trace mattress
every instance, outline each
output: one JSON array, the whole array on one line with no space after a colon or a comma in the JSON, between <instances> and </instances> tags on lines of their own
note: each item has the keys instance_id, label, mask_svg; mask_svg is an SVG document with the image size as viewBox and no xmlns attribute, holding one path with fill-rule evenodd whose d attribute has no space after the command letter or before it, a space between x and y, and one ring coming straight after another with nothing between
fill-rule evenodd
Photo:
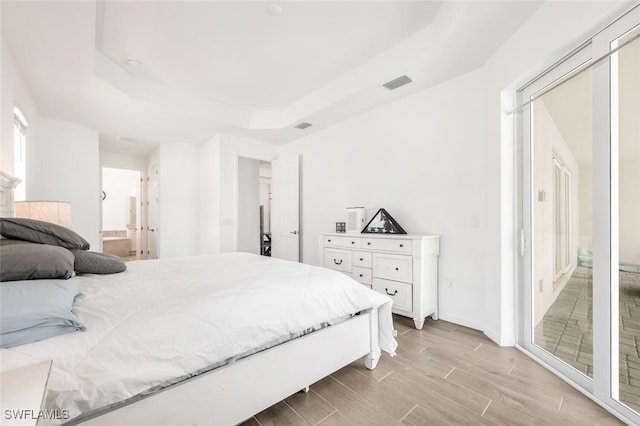
<instances>
[{"instance_id":1,"label":"mattress","mask_svg":"<svg viewBox=\"0 0 640 426\"><path fill-rule=\"evenodd\" d=\"M131 262L124 273L103 276L87 275L71 278L79 283L82 292L73 309L87 328L86 332L77 332L0 351L2 371L46 360L53 360L44 409L68 410L71 418L120 402L197 373L229 362L366 309L379 306L379 340L381 349L393 354L397 345L392 336L391 301L387 296L372 291L339 272L307 265L243 253L226 254L175 259Z\"/></svg>"}]
</instances>

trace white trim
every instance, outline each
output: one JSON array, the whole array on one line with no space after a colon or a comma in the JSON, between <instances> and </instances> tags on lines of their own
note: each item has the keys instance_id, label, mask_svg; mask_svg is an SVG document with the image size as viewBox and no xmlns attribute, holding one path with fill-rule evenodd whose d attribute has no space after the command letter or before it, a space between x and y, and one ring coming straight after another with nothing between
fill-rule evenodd
<instances>
[{"instance_id":1,"label":"white trim","mask_svg":"<svg viewBox=\"0 0 640 426\"><path fill-rule=\"evenodd\" d=\"M492 329L486 329L486 327L483 331L484 334L495 343L500 346L515 346L517 343L516 336L505 336L498 332Z\"/></svg>"},{"instance_id":2,"label":"white trim","mask_svg":"<svg viewBox=\"0 0 640 426\"><path fill-rule=\"evenodd\" d=\"M634 424L631 420L596 398L590 393L586 391L568 377L530 352L518 344L516 344L515 348L548 370L568 384L595 403L620 420L630 425Z\"/></svg>"},{"instance_id":3,"label":"white trim","mask_svg":"<svg viewBox=\"0 0 640 426\"><path fill-rule=\"evenodd\" d=\"M25 128L29 126L29 123L25 115L24 115L19 107L14 105L13 110L13 114L18 118L21 123Z\"/></svg>"}]
</instances>

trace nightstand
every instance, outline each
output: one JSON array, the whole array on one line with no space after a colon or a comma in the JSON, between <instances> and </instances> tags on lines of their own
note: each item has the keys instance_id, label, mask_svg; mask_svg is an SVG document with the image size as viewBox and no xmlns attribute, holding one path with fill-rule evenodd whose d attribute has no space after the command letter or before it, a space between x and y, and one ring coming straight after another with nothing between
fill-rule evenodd
<instances>
[{"instance_id":1,"label":"nightstand","mask_svg":"<svg viewBox=\"0 0 640 426\"><path fill-rule=\"evenodd\" d=\"M42 407L52 363L52 361L46 361L6 371L0 373L0 385L1 391L0 395L1 417L3 426L15 425L36 425L38 416Z\"/></svg>"}]
</instances>

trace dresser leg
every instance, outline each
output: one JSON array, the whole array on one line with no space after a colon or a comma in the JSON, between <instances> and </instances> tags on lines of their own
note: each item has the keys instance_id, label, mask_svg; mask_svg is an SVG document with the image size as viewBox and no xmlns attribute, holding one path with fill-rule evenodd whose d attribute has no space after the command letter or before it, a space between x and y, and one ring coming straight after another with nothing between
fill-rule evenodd
<instances>
[{"instance_id":1,"label":"dresser leg","mask_svg":"<svg viewBox=\"0 0 640 426\"><path fill-rule=\"evenodd\" d=\"M414 318L414 322L415 326L416 329L421 330L423 327L425 320L424 318Z\"/></svg>"}]
</instances>

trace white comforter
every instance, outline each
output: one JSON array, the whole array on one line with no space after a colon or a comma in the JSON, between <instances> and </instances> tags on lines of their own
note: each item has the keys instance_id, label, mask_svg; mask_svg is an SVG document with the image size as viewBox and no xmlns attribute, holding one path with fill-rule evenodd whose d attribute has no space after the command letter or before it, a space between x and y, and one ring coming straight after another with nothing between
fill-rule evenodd
<instances>
[{"instance_id":1,"label":"white comforter","mask_svg":"<svg viewBox=\"0 0 640 426\"><path fill-rule=\"evenodd\" d=\"M1 350L1 369L5 370L50 359L53 363L45 409L69 409L71 417L126 399L159 384L221 362L321 324L367 308L380 307L379 316L380 347L393 355L397 345L392 336L391 302L389 298L366 288L341 273L321 268L242 253L154 261L131 262L126 273L101 276L90 275L74 277L79 283L83 293L76 301L75 313L87 328L87 332L76 332L39 342Z\"/></svg>"}]
</instances>

